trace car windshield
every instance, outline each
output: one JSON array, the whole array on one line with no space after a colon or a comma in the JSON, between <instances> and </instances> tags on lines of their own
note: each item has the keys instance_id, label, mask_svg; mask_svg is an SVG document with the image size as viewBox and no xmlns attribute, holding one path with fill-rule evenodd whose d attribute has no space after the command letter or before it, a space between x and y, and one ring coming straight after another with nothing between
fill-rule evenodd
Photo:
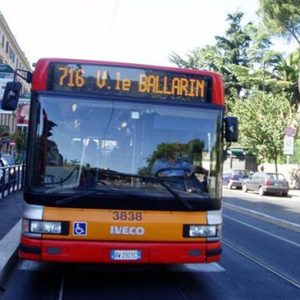
<instances>
[{"instance_id":1,"label":"car windshield","mask_svg":"<svg viewBox=\"0 0 300 300\"><path fill-rule=\"evenodd\" d=\"M240 176L248 176L248 174L246 170L234 170L233 173L233 175Z\"/></svg>"},{"instance_id":2,"label":"car windshield","mask_svg":"<svg viewBox=\"0 0 300 300\"><path fill-rule=\"evenodd\" d=\"M15 161L13 157L11 155L3 154L1 155L1 159L7 163L9 165L15 165Z\"/></svg>"},{"instance_id":3,"label":"car windshield","mask_svg":"<svg viewBox=\"0 0 300 300\"><path fill-rule=\"evenodd\" d=\"M34 166L30 176L32 189L39 192L50 193L74 193L72 187L95 187L105 190L123 191L129 193L152 194L171 194L157 181L145 180L142 176L157 177L165 181L170 188L186 195L181 197L190 197L190 194L202 196L216 197L219 190L220 151L222 119L222 111L218 109L202 109L198 107L148 104L126 101L100 101L85 99L76 99L40 96L38 104L36 108L39 114L36 126L36 139L32 158ZM119 176L120 173L141 176L139 178Z\"/></svg>"},{"instance_id":4,"label":"car windshield","mask_svg":"<svg viewBox=\"0 0 300 300\"><path fill-rule=\"evenodd\" d=\"M277 173L267 173L266 175L267 179L272 180L285 180L285 179L284 175Z\"/></svg>"}]
</instances>

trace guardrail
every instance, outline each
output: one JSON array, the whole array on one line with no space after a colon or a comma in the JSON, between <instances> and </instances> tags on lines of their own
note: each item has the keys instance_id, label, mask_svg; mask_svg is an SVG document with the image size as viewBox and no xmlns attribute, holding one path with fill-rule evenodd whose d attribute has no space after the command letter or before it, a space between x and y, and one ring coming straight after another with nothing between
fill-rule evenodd
<instances>
[{"instance_id":1,"label":"guardrail","mask_svg":"<svg viewBox=\"0 0 300 300\"><path fill-rule=\"evenodd\" d=\"M0 198L4 198L6 196L10 194L18 191L22 189L23 187L25 164L21 164L17 165L8 167L0 167Z\"/></svg>"}]
</instances>

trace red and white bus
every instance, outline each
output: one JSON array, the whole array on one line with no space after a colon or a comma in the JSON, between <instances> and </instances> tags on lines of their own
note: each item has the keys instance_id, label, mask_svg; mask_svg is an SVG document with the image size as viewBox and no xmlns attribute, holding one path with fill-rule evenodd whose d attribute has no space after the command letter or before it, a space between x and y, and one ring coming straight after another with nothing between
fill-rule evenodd
<instances>
[{"instance_id":1,"label":"red and white bus","mask_svg":"<svg viewBox=\"0 0 300 300\"><path fill-rule=\"evenodd\" d=\"M20 249L20 258L45 261L96 263L203 263L219 261L221 253L221 231L222 227L221 202L223 140L235 141L237 137L237 122L235 117L224 117L224 96L222 80L218 74L205 71L122 63L69 59L42 59L37 62L32 79L28 142L24 196L24 208ZM1 106L5 109L13 109L17 98L18 86L9 86Z\"/></svg>"}]
</instances>

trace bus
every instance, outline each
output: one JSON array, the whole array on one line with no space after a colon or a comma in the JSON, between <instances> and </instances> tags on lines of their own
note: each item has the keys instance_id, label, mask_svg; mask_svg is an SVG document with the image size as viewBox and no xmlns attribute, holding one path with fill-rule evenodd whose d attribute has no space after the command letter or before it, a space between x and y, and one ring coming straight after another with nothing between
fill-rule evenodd
<instances>
[{"instance_id":1,"label":"bus","mask_svg":"<svg viewBox=\"0 0 300 300\"><path fill-rule=\"evenodd\" d=\"M24 187L24 207L19 255L23 259L53 262L106 263L206 263L219 261L221 255L222 209L222 167L224 142L237 141L237 118L224 116L224 91L221 77L214 72L124 63L70 59L40 59L36 64L35 70L28 78L32 81L25 182ZM16 109L20 86L16 83L7 85L2 104L2 109Z\"/></svg>"}]
</instances>

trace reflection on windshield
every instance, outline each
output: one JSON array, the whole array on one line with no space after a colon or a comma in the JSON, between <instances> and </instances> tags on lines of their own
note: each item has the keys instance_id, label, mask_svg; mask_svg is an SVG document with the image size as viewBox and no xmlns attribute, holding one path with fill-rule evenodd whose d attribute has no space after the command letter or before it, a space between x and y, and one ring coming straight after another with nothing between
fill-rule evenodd
<instances>
[{"instance_id":1,"label":"reflection on windshield","mask_svg":"<svg viewBox=\"0 0 300 300\"><path fill-rule=\"evenodd\" d=\"M163 189L157 182L133 184L135 180L115 177L118 173L161 178L170 188L181 192L215 196L219 180L218 176L219 160L220 154L217 150L220 142L221 114L219 110L204 110L182 106L153 105L140 103L65 99L46 97L40 97L40 117L37 128L34 171L32 175L32 186L40 190L64 190L60 187L77 186L100 187L104 189L114 188L123 189L131 188L150 191L149 186Z\"/></svg>"}]
</instances>

